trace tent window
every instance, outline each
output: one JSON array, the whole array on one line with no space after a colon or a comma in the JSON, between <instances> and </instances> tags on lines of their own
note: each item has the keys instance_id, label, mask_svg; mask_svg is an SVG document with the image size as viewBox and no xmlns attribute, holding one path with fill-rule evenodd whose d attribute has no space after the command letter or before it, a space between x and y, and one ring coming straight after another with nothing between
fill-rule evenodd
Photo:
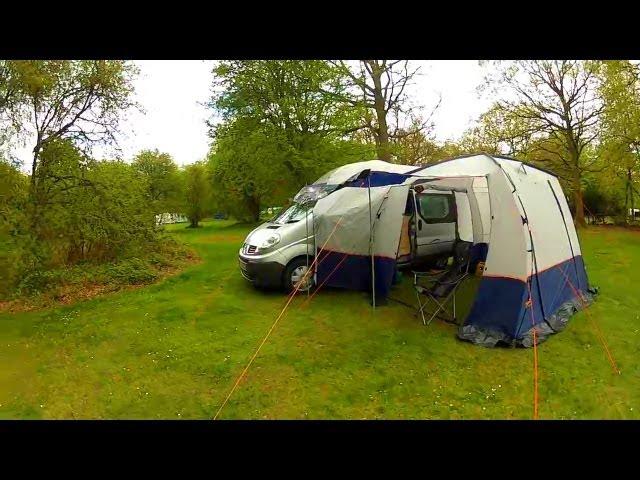
<instances>
[{"instance_id":1,"label":"tent window","mask_svg":"<svg viewBox=\"0 0 640 480\"><path fill-rule=\"evenodd\" d=\"M417 198L421 217L429 223L438 223L451 222L455 220L452 205L452 195L436 194L420 194Z\"/></svg>"}]
</instances>

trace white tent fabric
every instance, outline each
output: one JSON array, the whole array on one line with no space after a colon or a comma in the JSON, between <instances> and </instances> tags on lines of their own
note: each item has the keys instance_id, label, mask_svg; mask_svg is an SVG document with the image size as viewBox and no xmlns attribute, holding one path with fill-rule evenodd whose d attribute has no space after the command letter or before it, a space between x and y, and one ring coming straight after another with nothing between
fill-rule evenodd
<instances>
[{"instance_id":1,"label":"white tent fabric","mask_svg":"<svg viewBox=\"0 0 640 480\"><path fill-rule=\"evenodd\" d=\"M380 171L394 173L404 173L417 169L413 166L393 164L379 160L372 160L370 161L358 162L342 166L332 170L318 179L314 184L321 184L336 185L341 184L346 181L357 175L361 172L369 169L375 171Z\"/></svg>"},{"instance_id":2,"label":"white tent fabric","mask_svg":"<svg viewBox=\"0 0 640 480\"><path fill-rule=\"evenodd\" d=\"M455 192L457 211L458 232L460 240L470 242L474 241L472 217L468 195L465 193Z\"/></svg>"},{"instance_id":3,"label":"white tent fabric","mask_svg":"<svg viewBox=\"0 0 640 480\"><path fill-rule=\"evenodd\" d=\"M468 320L475 325L511 338L521 338L531 329L525 326L523 306L532 288L536 290L538 303L532 307L540 320L547 322L563 303L575 297L562 282L562 274L569 274L572 282L585 292L588 286L577 237L568 206L557 178L551 174L511 158L480 154L457 158L421 168L391 164L377 160L347 165L334 170L319 179L316 184L342 185L339 189L318 201L314 208L316 247L324 246L322 254L327 261L322 261L316 273L318 281L326 281L328 285L365 289L371 285L371 255L374 259L376 286L384 296L393 282L403 214L411 184L420 183L426 188L455 190L458 213L458 234L460 240L473 242L478 252L487 250L483 278L476 301ZM370 174L358 177L364 170L370 170Z\"/></svg>"}]
</instances>

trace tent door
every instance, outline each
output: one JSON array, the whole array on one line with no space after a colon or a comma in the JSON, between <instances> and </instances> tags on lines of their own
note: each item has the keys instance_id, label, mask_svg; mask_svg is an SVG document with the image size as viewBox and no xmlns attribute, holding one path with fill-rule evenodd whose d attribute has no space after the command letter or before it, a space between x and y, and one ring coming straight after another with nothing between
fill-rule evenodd
<instances>
[{"instance_id":1,"label":"tent door","mask_svg":"<svg viewBox=\"0 0 640 480\"><path fill-rule=\"evenodd\" d=\"M456 239L456 204L453 192L437 191L432 190L415 193L416 214L413 218L417 221L415 226L416 235L416 257L421 258L444 255L451 252Z\"/></svg>"}]
</instances>

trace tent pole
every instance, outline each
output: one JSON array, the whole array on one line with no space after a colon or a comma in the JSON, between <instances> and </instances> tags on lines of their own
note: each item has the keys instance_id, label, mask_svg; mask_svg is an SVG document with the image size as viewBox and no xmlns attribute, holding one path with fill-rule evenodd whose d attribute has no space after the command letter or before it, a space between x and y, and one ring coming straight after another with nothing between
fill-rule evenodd
<instances>
[{"instance_id":1,"label":"tent pole","mask_svg":"<svg viewBox=\"0 0 640 480\"><path fill-rule=\"evenodd\" d=\"M372 305L374 309L376 305L375 292L375 269L374 262L373 239L373 224L372 213L371 194L370 187L371 189L370 180L370 172L367 178L368 182L368 194L369 206L370 228L370 242L371 267L372 289Z\"/></svg>"},{"instance_id":2,"label":"tent pole","mask_svg":"<svg viewBox=\"0 0 640 480\"><path fill-rule=\"evenodd\" d=\"M306 262L307 276L309 276L308 269L309 271L309 238L308 221L309 213L308 210L305 214L306 240L305 238L306 252ZM309 297L311 288L307 289L307 295L309 299ZM307 184L305 184L306 188Z\"/></svg>"}]
</instances>

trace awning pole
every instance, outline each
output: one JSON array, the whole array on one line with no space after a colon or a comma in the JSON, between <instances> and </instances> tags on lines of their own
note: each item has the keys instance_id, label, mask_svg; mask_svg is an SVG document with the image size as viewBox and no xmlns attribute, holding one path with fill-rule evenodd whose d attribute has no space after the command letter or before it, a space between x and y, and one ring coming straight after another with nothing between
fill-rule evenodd
<instances>
[{"instance_id":1,"label":"awning pole","mask_svg":"<svg viewBox=\"0 0 640 480\"><path fill-rule=\"evenodd\" d=\"M370 172L367 178L368 182L368 195L369 205L370 227L370 246L369 244L371 259L371 267L372 289L372 305L374 309L376 305L375 294L375 267L374 262L373 239L373 225L372 210L371 197Z\"/></svg>"},{"instance_id":2,"label":"awning pole","mask_svg":"<svg viewBox=\"0 0 640 480\"><path fill-rule=\"evenodd\" d=\"M309 269L309 232L308 228L309 212L305 210L305 218L306 236L305 240L306 250L306 264L307 272ZM307 288L307 295L309 299L309 297L311 288ZM305 184L306 188L307 184Z\"/></svg>"}]
</instances>

